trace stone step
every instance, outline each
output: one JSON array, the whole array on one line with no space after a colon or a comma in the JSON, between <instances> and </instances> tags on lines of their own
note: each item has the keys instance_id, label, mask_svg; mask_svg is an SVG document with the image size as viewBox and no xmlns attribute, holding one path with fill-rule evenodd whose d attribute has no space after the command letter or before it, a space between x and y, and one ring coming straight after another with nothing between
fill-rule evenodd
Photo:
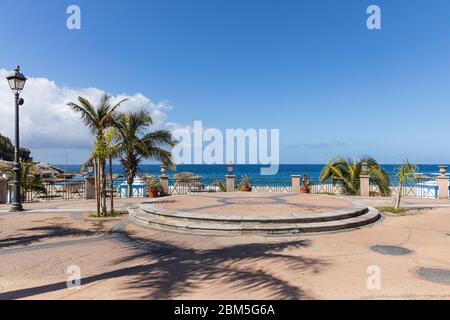
<instances>
[{"instance_id":1,"label":"stone step","mask_svg":"<svg viewBox=\"0 0 450 320\"><path fill-rule=\"evenodd\" d=\"M181 221L168 216L164 217L146 212L139 208L134 209L130 209L130 217L132 221L142 226L160 230L191 234L231 236L240 235L267 235L271 236L282 235L293 235L298 234L337 231L361 227L376 222L381 217L378 211L370 207L364 214L349 218L330 221L314 222L310 223L274 222L272 221L264 223L258 222L232 222L224 223L205 220L194 220Z\"/></svg>"},{"instance_id":2,"label":"stone step","mask_svg":"<svg viewBox=\"0 0 450 320\"><path fill-rule=\"evenodd\" d=\"M273 214L269 216L235 215L213 214L192 213L185 211L175 211L169 210L149 204L140 205L140 209L143 211L161 218L170 218L174 220L178 220L183 222L190 221L207 221L228 224L247 222L256 223L309 223L342 220L359 216L367 213L368 209L363 203L354 202L352 208L339 209L334 211L314 213Z\"/></svg>"}]
</instances>

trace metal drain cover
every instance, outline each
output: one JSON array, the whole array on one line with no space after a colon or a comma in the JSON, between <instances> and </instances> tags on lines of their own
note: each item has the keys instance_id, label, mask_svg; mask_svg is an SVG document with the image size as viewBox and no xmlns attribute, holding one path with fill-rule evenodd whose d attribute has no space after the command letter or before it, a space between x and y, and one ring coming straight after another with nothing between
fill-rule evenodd
<instances>
[{"instance_id":1,"label":"metal drain cover","mask_svg":"<svg viewBox=\"0 0 450 320\"><path fill-rule=\"evenodd\" d=\"M371 249L376 252L383 254L394 255L406 255L412 253L412 251L406 248L397 246L385 245L374 245L376 246L372 246Z\"/></svg>"},{"instance_id":2,"label":"metal drain cover","mask_svg":"<svg viewBox=\"0 0 450 320\"><path fill-rule=\"evenodd\" d=\"M444 284L450 285L450 270L446 269L430 268L425 268L425 267L420 269L415 273L419 276L424 279L435 283Z\"/></svg>"}]
</instances>

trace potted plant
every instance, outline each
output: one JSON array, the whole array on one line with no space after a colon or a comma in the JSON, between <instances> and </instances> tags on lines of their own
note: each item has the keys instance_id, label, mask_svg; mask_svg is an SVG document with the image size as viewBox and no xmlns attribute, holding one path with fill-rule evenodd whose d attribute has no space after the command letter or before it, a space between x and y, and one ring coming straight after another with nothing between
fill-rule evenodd
<instances>
[{"instance_id":1,"label":"potted plant","mask_svg":"<svg viewBox=\"0 0 450 320\"><path fill-rule=\"evenodd\" d=\"M309 194L311 191L312 182L311 181L308 175L309 174L304 174L302 180L302 185L300 189L301 194L302 193L306 193Z\"/></svg>"},{"instance_id":2,"label":"potted plant","mask_svg":"<svg viewBox=\"0 0 450 320\"><path fill-rule=\"evenodd\" d=\"M147 176L143 178L147 188L147 195L149 198L153 198L158 197L159 194L162 190L160 183L156 177L154 176Z\"/></svg>"},{"instance_id":3,"label":"potted plant","mask_svg":"<svg viewBox=\"0 0 450 320\"><path fill-rule=\"evenodd\" d=\"M241 180L240 185L240 191L243 192L251 192L252 190L251 181L249 177L248 176L244 176Z\"/></svg>"}]
</instances>

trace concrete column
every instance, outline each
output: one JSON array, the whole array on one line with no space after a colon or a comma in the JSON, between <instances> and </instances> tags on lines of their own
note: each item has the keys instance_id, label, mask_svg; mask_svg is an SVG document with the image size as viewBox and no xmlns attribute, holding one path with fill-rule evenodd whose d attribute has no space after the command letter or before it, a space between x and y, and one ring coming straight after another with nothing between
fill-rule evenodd
<instances>
[{"instance_id":1,"label":"concrete column","mask_svg":"<svg viewBox=\"0 0 450 320\"><path fill-rule=\"evenodd\" d=\"M301 177L300 175L293 175L291 176L292 180L292 192L295 193L300 193L300 189Z\"/></svg>"},{"instance_id":2,"label":"concrete column","mask_svg":"<svg viewBox=\"0 0 450 320\"><path fill-rule=\"evenodd\" d=\"M235 192L235 176L233 175L226 175L226 192Z\"/></svg>"},{"instance_id":3,"label":"concrete column","mask_svg":"<svg viewBox=\"0 0 450 320\"><path fill-rule=\"evenodd\" d=\"M4 204L7 202L8 194L7 179L0 176L0 204Z\"/></svg>"},{"instance_id":4,"label":"concrete column","mask_svg":"<svg viewBox=\"0 0 450 320\"><path fill-rule=\"evenodd\" d=\"M449 178L446 176L439 176L435 179L437 180L438 188L438 198L441 199L448 199L449 197Z\"/></svg>"},{"instance_id":5,"label":"concrete column","mask_svg":"<svg viewBox=\"0 0 450 320\"><path fill-rule=\"evenodd\" d=\"M370 176L368 175L360 175L360 195L363 197L369 197L370 195Z\"/></svg>"},{"instance_id":6,"label":"concrete column","mask_svg":"<svg viewBox=\"0 0 450 320\"><path fill-rule=\"evenodd\" d=\"M86 177L85 180L85 199L94 199L96 198L95 185L95 177Z\"/></svg>"},{"instance_id":7,"label":"concrete column","mask_svg":"<svg viewBox=\"0 0 450 320\"><path fill-rule=\"evenodd\" d=\"M166 174L161 174L160 177L160 182L162 190L165 195L169 195L170 194L169 185L169 176Z\"/></svg>"}]
</instances>

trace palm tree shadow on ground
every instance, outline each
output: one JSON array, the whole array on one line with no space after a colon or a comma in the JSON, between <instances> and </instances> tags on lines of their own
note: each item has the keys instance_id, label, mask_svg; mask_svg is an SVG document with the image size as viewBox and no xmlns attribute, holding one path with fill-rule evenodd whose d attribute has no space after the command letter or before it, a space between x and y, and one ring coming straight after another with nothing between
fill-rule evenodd
<instances>
[{"instance_id":1,"label":"palm tree shadow on ground","mask_svg":"<svg viewBox=\"0 0 450 320\"><path fill-rule=\"evenodd\" d=\"M208 281L210 285L230 287L239 298L239 292L246 295L257 290L267 290L267 299L304 299L308 297L303 290L261 268L255 266L260 262L269 263L278 270L284 269L296 272L310 271L317 273L325 263L317 259L283 254L284 250L311 246L310 240L304 240L276 243L263 243L241 244L219 248L200 250L172 244L155 240L150 241L133 237L123 232L121 238L129 243L133 241L137 252L116 262L121 263L139 261L143 267L127 284L127 288L138 289L147 288L152 291L140 297L148 299L173 299L201 288L200 284Z\"/></svg>"},{"instance_id":2,"label":"palm tree shadow on ground","mask_svg":"<svg viewBox=\"0 0 450 320\"><path fill-rule=\"evenodd\" d=\"M120 241L132 249L133 253L114 262L114 266L127 263L136 265L117 268L111 271L84 277L80 280L82 286L99 281L124 277L129 278L124 289L132 289L136 292L143 292L139 298L144 299L172 299L200 289L200 285L206 281L215 286L225 285L232 288L237 297L247 295L259 290L265 289L268 293L264 298L271 299L305 299L309 298L301 288L256 266L258 262L270 263L277 271L281 269L297 272L311 271L317 273L325 263L317 259L308 258L284 254L284 250L308 247L312 243L308 240L304 240L276 243L262 243L242 244L213 249L201 250L157 240L152 240L131 236L126 232L117 230L111 234L112 238ZM67 288L67 281L62 281L41 286L0 293L0 299L19 299L47 293ZM70 228L70 235L83 233Z\"/></svg>"},{"instance_id":3,"label":"palm tree shadow on ground","mask_svg":"<svg viewBox=\"0 0 450 320\"><path fill-rule=\"evenodd\" d=\"M32 244L42 242L40 241L56 238L61 238L78 237L82 236L86 237L93 236L98 236L106 233L101 231L96 231L73 228L66 225L54 225L50 226L34 227L21 230L19 231L28 232L34 232L30 235L20 234L12 237L0 238L0 250L3 249L27 246Z\"/></svg>"}]
</instances>

